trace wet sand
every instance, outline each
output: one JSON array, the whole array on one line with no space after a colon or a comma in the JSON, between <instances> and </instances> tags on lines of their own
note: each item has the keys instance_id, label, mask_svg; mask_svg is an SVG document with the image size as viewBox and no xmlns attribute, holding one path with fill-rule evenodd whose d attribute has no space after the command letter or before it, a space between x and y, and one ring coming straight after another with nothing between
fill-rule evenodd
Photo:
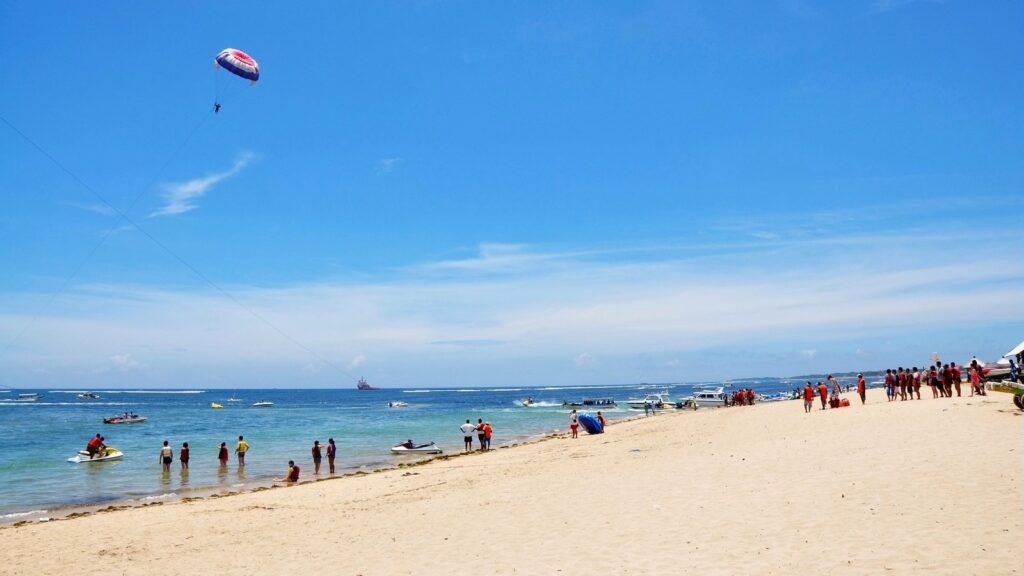
<instances>
[{"instance_id":1,"label":"wet sand","mask_svg":"<svg viewBox=\"0 0 1024 576\"><path fill-rule=\"evenodd\" d=\"M1006 395L887 403L882 390L871 390L865 407L851 394L852 407L804 414L799 401L725 409L667 413L612 425L604 435L554 438L511 448L381 472L230 496L148 506L0 529L0 574L178 574L182 573L269 574L315 571L344 574L574 574L592 570L609 574L864 574L868 573L1021 574L1024 509L1021 485L1024 420Z\"/></svg>"}]
</instances>

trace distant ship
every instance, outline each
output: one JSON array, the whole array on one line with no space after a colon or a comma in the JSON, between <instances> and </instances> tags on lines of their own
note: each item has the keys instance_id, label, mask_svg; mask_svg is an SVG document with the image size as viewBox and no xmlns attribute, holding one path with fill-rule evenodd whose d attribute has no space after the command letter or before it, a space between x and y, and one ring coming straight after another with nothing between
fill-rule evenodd
<instances>
[{"instance_id":1,"label":"distant ship","mask_svg":"<svg viewBox=\"0 0 1024 576\"><path fill-rule=\"evenodd\" d=\"M357 384L357 389L362 390L379 390L379 388L373 387L367 383L365 379L361 378Z\"/></svg>"}]
</instances>

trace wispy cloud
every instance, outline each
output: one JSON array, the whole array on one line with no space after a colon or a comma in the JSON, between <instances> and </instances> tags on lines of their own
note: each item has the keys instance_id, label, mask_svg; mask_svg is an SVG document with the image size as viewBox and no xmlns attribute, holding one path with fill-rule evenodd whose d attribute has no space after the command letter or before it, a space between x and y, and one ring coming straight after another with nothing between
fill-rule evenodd
<instances>
[{"instance_id":1,"label":"wispy cloud","mask_svg":"<svg viewBox=\"0 0 1024 576\"><path fill-rule=\"evenodd\" d=\"M398 165L404 160L400 157L394 157L392 158L383 158L378 161L378 169L377 167L378 174L387 174L393 172Z\"/></svg>"},{"instance_id":2,"label":"wispy cloud","mask_svg":"<svg viewBox=\"0 0 1024 576\"><path fill-rule=\"evenodd\" d=\"M203 196L216 185L224 180L236 175L248 166L257 157L251 152L243 152L238 158L230 169L183 182L169 183L162 186L165 204L149 214L149 218L164 216L175 216L192 210L197 207L196 201Z\"/></svg>"},{"instance_id":3,"label":"wispy cloud","mask_svg":"<svg viewBox=\"0 0 1024 576\"><path fill-rule=\"evenodd\" d=\"M904 227L899 234L847 234L845 229L825 238L811 235L771 242L755 241L700 250L688 242L685 250L663 245L649 250L627 247L621 252L600 249L548 250L530 244L484 244L468 258L412 265L384 278L275 287L233 286L233 296L322 357L351 358L338 364L348 371L365 369L366 357L376 359L367 376L390 385L441 382L452 385L502 381L595 383L679 378L685 366L685 378L804 373L808 370L866 369L891 363L909 353L925 357L935 349L956 360L1004 354L1001 334L1011 334L1006 349L1016 343L1024 326L1005 311L1024 308L1024 261L1006 257L1007 247L1022 245L1022 232L974 227L936 235ZM63 294L61 308L39 318L9 357L9 372L33 380L31 369L44 358L53 372L90 373L89 368L109 367L126 343L147 345L136 357L123 357L122 366L145 363L151 384L171 385L182 377L202 383L215 373L276 385L312 362L310 355L225 299L205 292L173 291L141 286L73 286ZM6 292L0 300L0 337L28 321L15 311L37 309L33 295ZM337 385L337 372L323 367L305 377L306 385ZM162 353L188 343L189 362L183 366L180 353ZM637 357L650 358L642 377L636 373ZM948 330L965 322L973 327L969 332Z\"/></svg>"},{"instance_id":4,"label":"wispy cloud","mask_svg":"<svg viewBox=\"0 0 1024 576\"><path fill-rule=\"evenodd\" d=\"M871 3L870 10L873 13L883 13L892 11L901 8L916 4L942 4L945 0L875 0Z\"/></svg>"}]
</instances>

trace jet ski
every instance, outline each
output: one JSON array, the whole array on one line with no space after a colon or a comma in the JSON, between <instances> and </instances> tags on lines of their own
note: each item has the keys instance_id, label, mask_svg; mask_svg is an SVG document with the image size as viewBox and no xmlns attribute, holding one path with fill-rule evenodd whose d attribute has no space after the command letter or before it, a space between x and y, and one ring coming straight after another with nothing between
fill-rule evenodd
<instances>
[{"instance_id":1,"label":"jet ski","mask_svg":"<svg viewBox=\"0 0 1024 576\"><path fill-rule=\"evenodd\" d=\"M441 454L443 451L433 442L426 444L415 445L411 448L407 447L403 444L396 445L391 448L391 453L396 455L417 454Z\"/></svg>"},{"instance_id":2,"label":"jet ski","mask_svg":"<svg viewBox=\"0 0 1024 576\"><path fill-rule=\"evenodd\" d=\"M88 451L79 451L76 456L66 459L71 463L91 463L122 459L124 455L119 449L111 446L107 446L90 459Z\"/></svg>"}]
</instances>

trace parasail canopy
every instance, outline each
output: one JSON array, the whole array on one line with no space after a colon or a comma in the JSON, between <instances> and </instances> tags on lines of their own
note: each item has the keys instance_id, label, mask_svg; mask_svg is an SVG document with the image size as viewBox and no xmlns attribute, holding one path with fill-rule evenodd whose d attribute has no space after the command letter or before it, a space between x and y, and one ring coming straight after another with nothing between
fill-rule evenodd
<instances>
[{"instance_id":1,"label":"parasail canopy","mask_svg":"<svg viewBox=\"0 0 1024 576\"><path fill-rule=\"evenodd\" d=\"M249 80L254 83L258 80L260 75L258 62L246 53L240 50L232 48L226 48L219 53L215 59L214 64L242 78Z\"/></svg>"}]
</instances>

